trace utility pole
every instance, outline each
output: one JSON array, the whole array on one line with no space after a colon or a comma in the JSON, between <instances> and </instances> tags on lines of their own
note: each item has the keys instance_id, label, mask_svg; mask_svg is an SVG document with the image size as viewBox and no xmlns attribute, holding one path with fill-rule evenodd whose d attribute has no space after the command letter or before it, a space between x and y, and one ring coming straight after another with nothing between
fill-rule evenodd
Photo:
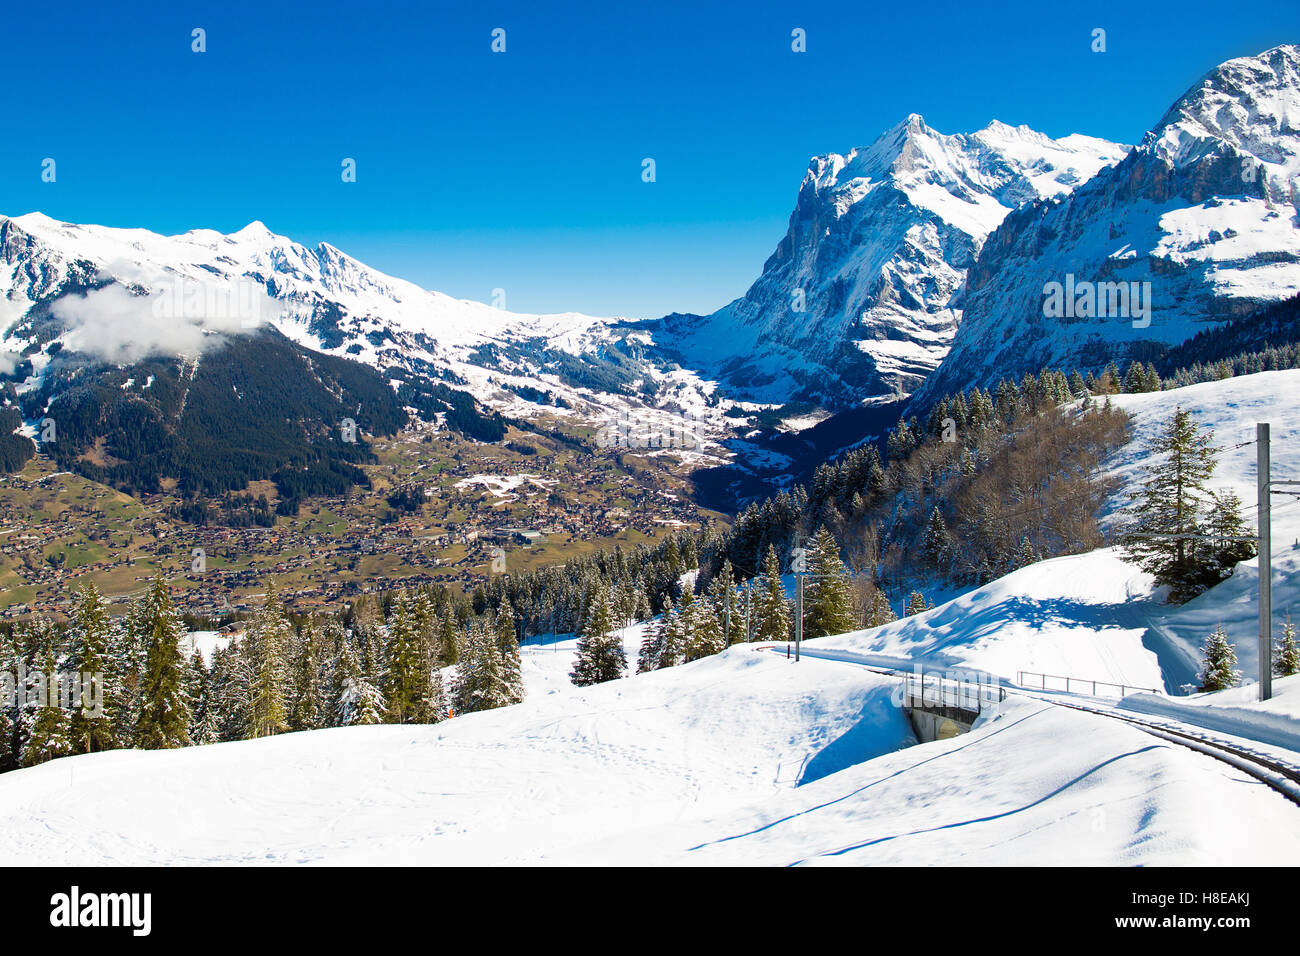
<instances>
[{"instance_id":1,"label":"utility pole","mask_svg":"<svg viewBox=\"0 0 1300 956\"><path fill-rule=\"evenodd\" d=\"M806 549L802 547L801 535L796 534L795 547L792 552L791 568L796 577L795 649L795 661L799 662L803 628L803 601L804 575L806 571Z\"/></svg>"},{"instance_id":2,"label":"utility pole","mask_svg":"<svg viewBox=\"0 0 1300 956\"><path fill-rule=\"evenodd\" d=\"M1270 423L1257 423L1257 472L1258 506L1257 512L1258 540L1257 547L1259 572L1259 700L1264 701L1271 699L1272 657L1271 587L1271 501L1270 458Z\"/></svg>"}]
</instances>

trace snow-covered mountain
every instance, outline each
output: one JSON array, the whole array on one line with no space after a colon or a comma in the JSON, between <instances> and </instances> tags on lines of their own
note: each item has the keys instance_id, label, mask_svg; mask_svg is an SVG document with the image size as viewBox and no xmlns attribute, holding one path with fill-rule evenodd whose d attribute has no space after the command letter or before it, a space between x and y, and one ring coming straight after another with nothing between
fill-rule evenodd
<instances>
[{"instance_id":1,"label":"snow-covered mountain","mask_svg":"<svg viewBox=\"0 0 1300 956\"><path fill-rule=\"evenodd\" d=\"M123 365L152 353L196 354L214 333L237 334L270 323L288 338L311 349L352 359L379 369L399 368L459 384L499 409L518 412L530 406L518 394L548 393L578 406L618 390L633 396L656 388L645 384L646 367L618 349L635 350L637 335L613 332L619 321L576 314L528 315L450 297L386 275L324 242L313 249L271 232L259 221L229 235L203 229L166 237L144 230L68 224L35 213L0 219L0 371L11 371L26 359L38 377L52 356L65 348Z\"/></svg>"},{"instance_id":2,"label":"snow-covered mountain","mask_svg":"<svg viewBox=\"0 0 1300 956\"><path fill-rule=\"evenodd\" d=\"M964 313L949 356L923 389L920 399L1044 367L1099 367L1111 359L1148 358L1166 344L1180 343L1207 326L1300 291L1300 47L1288 45L1221 64L1181 97L1125 160L1064 197L1043 200L1009 215L987 239L968 275ZM1121 308L1125 292L1131 297L1128 310ZM1088 305L1088 295L1106 304ZM1074 289L1075 308L1066 301Z\"/></svg>"},{"instance_id":3,"label":"snow-covered mountain","mask_svg":"<svg viewBox=\"0 0 1300 956\"><path fill-rule=\"evenodd\" d=\"M915 113L867 147L814 158L801 185L787 233L746 295L711 316L669 316L660 343L677 350L683 364L730 383L741 396L778 402L801 396L841 405L866 397L907 394L945 358L961 313L965 276L989 233L1020 204L1065 195L1126 154L1127 147L1078 134L1055 140L1030 129L996 122L973 134L944 135L932 129Z\"/></svg>"}]
</instances>

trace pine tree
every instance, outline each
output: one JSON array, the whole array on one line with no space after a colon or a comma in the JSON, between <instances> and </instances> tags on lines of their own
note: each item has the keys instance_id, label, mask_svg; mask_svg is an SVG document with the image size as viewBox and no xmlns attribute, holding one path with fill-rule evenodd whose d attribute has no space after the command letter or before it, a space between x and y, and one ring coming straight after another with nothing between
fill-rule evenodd
<instances>
[{"instance_id":1,"label":"pine tree","mask_svg":"<svg viewBox=\"0 0 1300 956\"><path fill-rule=\"evenodd\" d=\"M659 650L656 669L660 669L679 665L684 661L686 641L686 633L682 607L689 606L689 602L685 605L673 606L670 600L666 605L664 614L660 625L661 643Z\"/></svg>"},{"instance_id":2,"label":"pine tree","mask_svg":"<svg viewBox=\"0 0 1300 956\"><path fill-rule=\"evenodd\" d=\"M808 566L810 575L804 586L804 620L803 635L805 639L844 633L855 629L852 585L847 570L840 557L838 546L829 531L823 527L815 537Z\"/></svg>"},{"instance_id":3,"label":"pine tree","mask_svg":"<svg viewBox=\"0 0 1300 956\"><path fill-rule=\"evenodd\" d=\"M161 749L188 746L190 715L183 688L184 666L181 657L180 642L184 633L183 625L172 603L168 587L160 574L154 578L145 600L137 626L141 628L139 636L147 649L145 670L141 683L141 702L135 730L135 745L144 749Z\"/></svg>"},{"instance_id":4,"label":"pine tree","mask_svg":"<svg viewBox=\"0 0 1300 956\"><path fill-rule=\"evenodd\" d=\"M46 699L37 703L36 714L21 753L21 767L31 767L55 758L71 755L74 751L70 735L71 727L69 712L61 706L58 690L59 677L52 647L46 649L43 662L43 672L46 676Z\"/></svg>"},{"instance_id":5,"label":"pine tree","mask_svg":"<svg viewBox=\"0 0 1300 956\"><path fill-rule=\"evenodd\" d=\"M572 683L577 686L589 686L623 677L626 671L626 657L608 593L603 586L598 586L591 602L581 636L577 644L577 651L574 668L570 675Z\"/></svg>"},{"instance_id":6,"label":"pine tree","mask_svg":"<svg viewBox=\"0 0 1300 956\"><path fill-rule=\"evenodd\" d=\"M522 662L513 609L509 601L503 600L493 624L494 633L498 650L501 657L501 672L502 680L505 685L508 703L515 704L524 701L525 691L522 675Z\"/></svg>"},{"instance_id":7,"label":"pine tree","mask_svg":"<svg viewBox=\"0 0 1300 956\"><path fill-rule=\"evenodd\" d=\"M936 568L942 568L947 565L950 556L951 546L950 535L940 509L936 505L931 513L923 543L923 548L927 557Z\"/></svg>"},{"instance_id":8,"label":"pine tree","mask_svg":"<svg viewBox=\"0 0 1300 956\"><path fill-rule=\"evenodd\" d=\"M190 722L188 728L188 734L192 743L201 743L202 729L208 719L209 704L210 676L199 651L195 648L186 664L183 682L185 698L190 711Z\"/></svg>"},{"instance_id":9,"label":"pine tree","mask_svg":"<svg viewBox=\"0 0 1300 956\"><path fill-rule=\"evenodd\" d=\"M207 718L219 741L234 741L248 738L251 721L251 705L248 661L242 647L235 643L225 647L218 647L214 652L209 670Z\"/></svg>"},{"instance_id":10,"label":"pine tree","mask_svg":"<svg viewBox=\"0 0 1300 956\"><path fill-rule=\"evenodd\" d=\"M1205 522L1205 533L1212 539L1207 548L1208 552L1205 583L1211 585L1230 576L1239 562L1250 559L1256 555L1257 547L1250 539L1253 535L1242 514L1242 501L1233 491L1211 492L1209 512Z\"/></svg>"},{"instance_id":11,"label":"pine tree","mask_svg":"<svg viewBox=\"0 0 1300 956\"><path fill-rule=\"evenodd\" d=\"M913 590L910 594L906 609L906 616L914 616L922 613L933 608L929 605L921 592L917 590Z\"/></svg>"},{"instance_id":12,"label":"pine tree","mask_svg":"<svg viewBox=\"0 0 1300 956\"><path fill-rule=\"evenodd\" d=\"M382 723L386 707L381 695L362 669L351 641L345 638L341 643L338 660L334 669L334 679L331 697L336 726L371 725Z\"/></svg>"},{"instance_id":13,"label":"pine tree","mask_svg":"<svg viewBox=\"0 0 1300 956\"><path fill-rule=\"evenodd\" d=\"M670 617L674 608L671 596L666 596L664 604L664 608L659 622L647 625L644 638L639 651L637 670L638 675L658 669L665 646Z\"/></svg>"},{"instance_id":14,"label":"pine tree","mask_svg":"<svg viewBox=\"0 0 1300 956\"><path fill-rule=\"evenodd\" d=\"M1208 493L1206 483L1215 467L1215 453L1210 432L1201 433L1189 413L1179 408L1151 449L1154 461L1135 499L1134 518L1125 540L1126 551L1160 583L1170 586L1172 600L1181 601L1193 596L1205 587L1206 570L1205 549L1198 549L1194 540L1199 531Z\"/></svg>"},{"instance_id":15,"label":"pine tree","mask_svg":"<svg viewBox=\"0 0 1300 956\"><path fill-rule=\"evenodd\" d=\"M762 585L755 600L755 616L754 641L783 643L789 640L790 626L790 606L781 577L779 563L775 548L769 544L764 560Z\"/></svg>"},{"instance_id":16,"label":"pine tree","mask_svg":"<svg viewBox=\"0 0 1300 956\"><path fill-rule=\"evenodd\" d=\"M454 709L456 713L476 712L506 706L511 702L509 690L503 678L501 656L494 636L475 623L466 637L458 669L457 678L454 694Z\"/></svg>"},{"instance_id":17,"label":"pine tree","mask_svg":"<svg viewBox=\"0 0 1300 956\"><path fill-rule=\"evenodd\" d=\"M83 684L88 681L97 681L107 711L108 701L119 693L110 666L110 638L111 630L106 603L92 580L81 592L74 614L75 646L71 663L72 669L80 674ZM84 700L71 716L70 736L75 753L85 753L115 748L118 742L113 723L107 712L97 716L88 712Z\"/></svg>"},{"instance_id":18,"label":"pine tree","mask_svg":"<svg viewBox=\"0 0 1300 956\"><path fill-rule=\"evenodd\" d=\"M291 626L285 616L284 608L275 590L270 588L263 606L248 628L244 643L248 655L250 684L251 712L250 735L255 738L283 733L289 729L287 704L285 699L289 674L286 656L290 640Z\"/></svg>"},{"instance_id":19,"label":"pine tree","mask_svg":"<svg viewBox=\"0 0 1300 956\"><path fill-rule=\"evenodd\" d=\"M898 618L894 613L887 597L882 591L876 590L872 598L872 602L868 612L866 626L870 628L880 626L894 621Z\"/></svg>"},{"instance_id":20,"label":"pine tree","mask_svg":"<svg viewBox=\"0 0 1300 956\"><path fill-rule=\"evenodd\" d=\"M304 623L292 668L293 674L293 699L289 717L290 729L297 731L320 729L326 725L327 713L321 684L323 632L313 619Z\"/></svg>"},{"instance_id":21,"label":"pine tree","mask_svg":"<svg viewBox=\"0 0 1300 956\"><path fill-rule=\"evenodd\" d=\"M448 607L439 622L439 634L438 645L441 662L443 666L453 666L459 661L459 637L456 616L452 608Z\"/></svg>"},{"instance_id":22,"label":"pine tree","mask_svg":"<svg viewBox=\"0 0 1300 956\"><path fill-rule=\"evenodd\" d=\"M1203 655L1201 676L1201 690L1206 691L1219 691L1235 686L1241 678L1241 672L1236 669L1237 659L1234 648L1222 624L1220 624L1207 640L1203 648Z\"/></svg>"},{"instance_id":23,"label":"pine tree","mask_svg":"<svg viewBox=\"0 0 1300 956\"><path fill-rule=\"evenodd\" d=\"M403 593L397 600L390 626L390 637L387 650L387 680L385 691L389 721L397 723L426 723L430 716L431 675L427 669L425 656L420 641L415 610L409 595Z\"/></svg>"},{"instance_id":24,"label":"pine tree","mask_svg":"<svg viewBox=\"0 0 1300 956\"><path fill-rule=\"evenodd\" d=\"M683 650L683 662L690 662L720 653L726 646L722 625L718 619L714 604L710 601L702 598L692 602L684 608L682 618L684 643Z\"/></svg>"},{"instance_id":25,"label":"pine tree","mask_svg":"<svg viewBox=\"0 0 1300 956\"><path fill-rule=\"evenodd\" d=\"M744 616L734 579L732 566L730 560L724 560L721 569L710 585L710 597L714 604L717 617L723 627L724 643L731 644L742 642L745 638L743 627Z\"/></svg>"},{"instance_id":26,"label":"pine tree","mask_svg":"<svg viewBox=\"0 0 1300 956\"><path fill-rule=\"evenodd\" d=\"M1300 673L1300 645L1297 641L1296 629L1288 613L1281 637L1278 642L1273 661L1274 671L1277 676L1290 676Z\"/></svg>"}]
</instances>

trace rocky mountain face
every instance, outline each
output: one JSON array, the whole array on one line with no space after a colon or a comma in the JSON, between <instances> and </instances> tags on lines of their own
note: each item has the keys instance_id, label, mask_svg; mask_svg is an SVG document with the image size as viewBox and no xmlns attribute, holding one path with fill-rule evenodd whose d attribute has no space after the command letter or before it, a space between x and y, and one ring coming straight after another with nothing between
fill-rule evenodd
<instances>
[{"instance_id":1,"label":"rocky mountain face","mask_svg":"<svg viewBox=\"0 0 1300 956\"><path fill-rule=\"evenodd\" d=\"M973 134L943 135L914 114L867 147L814 158L801 185L787 233L746 295L711 316L670 315L655 332L656 341L686 366L716 378L741 397L773 403L799 399L843 407L865 399L896 397L914 390L945 357L962 313L967 269L974 264L987 236L1019 205L1066 195L1127 153L1127 147L1076 134L1057 141L1023 126L1016 128L997 122Z\"/></svg>"},{"instance_id":2,"label":"rocky mountain face","mask_svg":"<svg viewBox=\"0 0 1300 956\"><path fill-rule=\"evenodd\" d=\"M1223 63L1180 98L1125 159L1067 195L1039 200L1007 216L986 240L967 276L964 313L948 356L917 397L918 405L939 394L1047 367L1099 368L1109 360L1150 359L1202 330L1300 291L1300 218L1296 207L1300 182L1300 47L1291 45Z\"/></svg>"}]
</instances>

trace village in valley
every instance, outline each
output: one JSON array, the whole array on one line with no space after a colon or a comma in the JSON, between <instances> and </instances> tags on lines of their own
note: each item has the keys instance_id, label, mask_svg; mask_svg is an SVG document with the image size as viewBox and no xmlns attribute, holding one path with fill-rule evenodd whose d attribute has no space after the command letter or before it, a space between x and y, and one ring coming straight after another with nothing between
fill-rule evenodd
<instances>
[{"instance_id":1,"label":"village in valley","mask_svg":"<svg viewBox=\"0 0 1300 956\"><path fill-rule=\"evenodd\" d=\"M218 618L252 611L271 582L291 609L304 612L394 587L442 584L468 592L495 574L531 570L605 547L630 547L655 540L669 530L704 527L720 517L694 505L686 467L671 452L606 447L583 432L511 430L504 443L484 444L427 426L371 441L378 462L364 466L371 487L354 487L346 495L305 498L296 515L276 516L272 525L198 524L176 517L178 495L171 493L133 497L59 468L39 455L20 472L0 478L0 620L67 615L81 584L93 580L109 599L120 604L139 596L159 570L171 581L179 610L198 617ZM256 481L245 493L265 499L271 514L276 504L274 484Z\"/></svg>"}]
</instances>

